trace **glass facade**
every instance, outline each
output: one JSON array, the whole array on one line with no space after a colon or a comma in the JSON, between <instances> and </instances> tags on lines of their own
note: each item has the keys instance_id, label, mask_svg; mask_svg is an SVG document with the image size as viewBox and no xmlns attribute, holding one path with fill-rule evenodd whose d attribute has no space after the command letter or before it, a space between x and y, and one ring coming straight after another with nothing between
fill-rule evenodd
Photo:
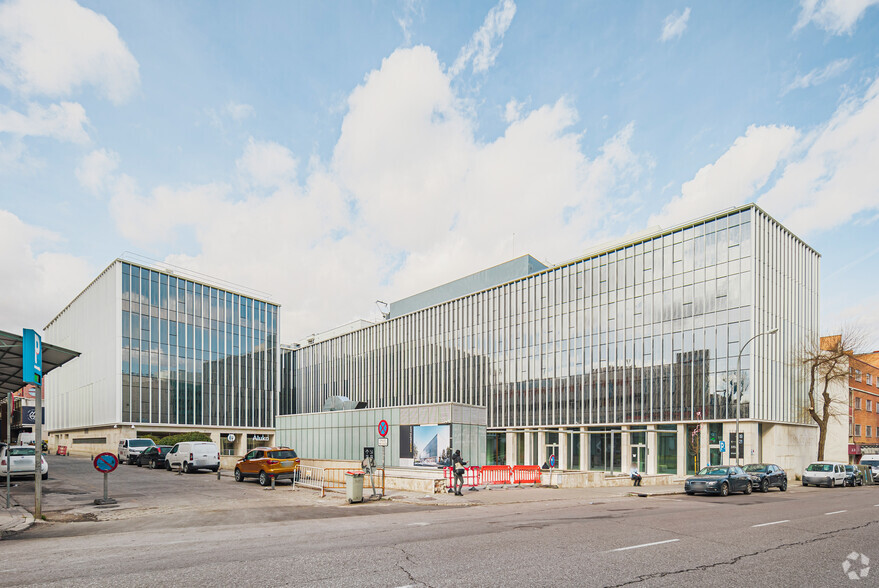
<instances>
[{"instance_id":1,"label":"glass facade","mask_svg":"<svg viewBox=\"0 0 879 588\"><path fill-rule=\"evenodd\" d=\"M754 205L736 209L453 300L295 350L286 364L291 384L280 404L300 413L318 412L326 398L338 394L379 407L448 402L487 406L489 428L508 431L600 425L655 424L736 419L737 392L741 392L741 417L793 423L807 422L800 408L806 392L790 361L797 343L818 328L818 254ZM620 468L614 439L593 435L584 450L602 468ZM661 467L670 471L677 468L677 440L664 433L659 435L663 453L676 461ZM777 326L780 334L754 340L741 354L741 378L737 370L739 351L752 336Z\"/></svg>"},{"instance_id":2,"label":"glass facade","mask_svg":"<svg viewBox=\"0 0 879 588\"><path fill-rule=\"evenodd\" d=\"M122 261L122 418L123 422L159 424L252 427L274 427L275 399L278 350L278 306L273 304Z\"/></svg>"}]
</instances>

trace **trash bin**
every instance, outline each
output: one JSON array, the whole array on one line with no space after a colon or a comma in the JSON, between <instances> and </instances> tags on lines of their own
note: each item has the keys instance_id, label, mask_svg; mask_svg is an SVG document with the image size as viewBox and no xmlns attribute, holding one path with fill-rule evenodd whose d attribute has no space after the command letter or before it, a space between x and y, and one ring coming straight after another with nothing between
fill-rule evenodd
<instances>
[{"instance_id":1,"label":"trash bin","mask_svg":"<svg viewBox=\"0 0 879 588\"><path fill-rule=\"evenodd\" d=\"M346 491L347 499L349 504L357 502L359 503L363 501L363 485L364 471L346 471Z\"/></svg>"}]
</instances>

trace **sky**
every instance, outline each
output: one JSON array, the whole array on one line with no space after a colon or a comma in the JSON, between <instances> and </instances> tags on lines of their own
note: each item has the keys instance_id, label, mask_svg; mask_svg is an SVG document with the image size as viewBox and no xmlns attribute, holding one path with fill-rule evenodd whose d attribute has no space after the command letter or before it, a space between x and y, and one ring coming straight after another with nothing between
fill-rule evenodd
<instances>
[{"instance_id":1,"label":"sky","mask_svg":"<svg viewBox=\"0 0 879 588\"><path fill-rule=\"evenodd\" d=\"M232 2L9 0L0 9L0 330L41 329L116 258L125 254L162 262L258 291L281 306L281 341L292 342L357 319L379 320L376 300L391 302L527 253L550 265L568 261L597 245L657 226L667 227L753 201L821 253L821 328L824 335L852 326L866 333L865 349L879 349L879 0L803 0L797 2L532 2L424 1Z\"/></svg>"}]
</instances>

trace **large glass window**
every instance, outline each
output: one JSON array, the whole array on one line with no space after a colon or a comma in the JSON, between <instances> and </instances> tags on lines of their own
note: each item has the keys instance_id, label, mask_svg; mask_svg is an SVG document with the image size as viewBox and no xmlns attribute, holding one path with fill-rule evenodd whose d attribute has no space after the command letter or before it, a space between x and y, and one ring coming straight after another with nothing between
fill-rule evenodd
<instances>
[{"instance_id":1,"label":"large glass window","mask_svg":"<svg viewBox=\"0 0 879 588\"><path fill-rule=\"evenodd\" d=\"M582 435L579 430L575 429L568 432L567 443L567 469L572 470L580 470L581 451L580 448Z\"/></svg>"},{"instance_id":2,"label":"large glass window","mask_svg":"<svg viewBox=\"0 0 879 588\"><path fill-rule=\"evenodd\" d=\"M506 464L506 433L487 433L486 454L485 464L489 465L502 465Z\"/></svg>"},{"instance_id":3,"label":"large glass window","mask_svg":"<svg viewBox=\"0 0 879 588\"><path fill-rule=\"evenodd\" d=\"M660 425L656 427L659 431L657 434L657 473L662 474L675 474L678 472L677 455L677 427L674 425Z\"/></svg>"}]
</instances>

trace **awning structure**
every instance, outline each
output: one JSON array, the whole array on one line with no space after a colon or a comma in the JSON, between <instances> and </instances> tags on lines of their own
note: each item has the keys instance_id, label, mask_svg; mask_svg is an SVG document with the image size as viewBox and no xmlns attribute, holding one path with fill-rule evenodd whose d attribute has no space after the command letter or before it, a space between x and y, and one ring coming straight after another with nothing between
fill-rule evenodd
<instances>
[{"instance_id":1,"label":"awning structure","mask_svg":"<svg viewBox=\"0 0 879 588\"><path fill-rule=\"evenodd\" d=\"M23 378L23 356L22 335L0 331L0 397L16 392L24 385ZM61 366L80 355L80 353L50 344L42 343L42 372L44 376L54 369Z\"/></svg>"}]
</instances>

